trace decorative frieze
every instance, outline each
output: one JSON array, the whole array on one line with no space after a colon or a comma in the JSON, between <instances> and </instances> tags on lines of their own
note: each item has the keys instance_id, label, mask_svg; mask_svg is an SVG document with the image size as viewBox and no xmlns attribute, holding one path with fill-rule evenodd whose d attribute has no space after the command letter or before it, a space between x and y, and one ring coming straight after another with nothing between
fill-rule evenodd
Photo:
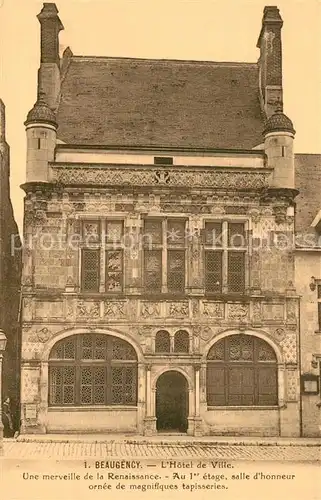
<instances>
[{"instance_id":1,"label":"decorative frieze","mask_svg":"<svg viewBox=\"0 0 321 500\"><path fill-rule=\"evenodd\" d=\"M189 170L176 167L170 170L162 171L156 168L143 169L141 168L130 169L118 167L98 166L84 167L74 164L72 168L56 166L51 167L53 181L65 184L76 184L81 185L88 184L105 185L158 186L181 187L187 188L185 186L216 188L222 189L231 188L236 190L240 188L255 189L261 189L268 186L269 172L258 172L254 171L244 172L231 172L213 171L213 169L205 169Z\"/></svg>"},{"instance_id":2,"label":"decorative frieze","mask_svg":"<svg viewBox=\"0 0 321 500\"><path fill-rule=\"evenodd\" d=\"M125 317L125 301L105 301L104 304L104 317L107 318L119 319Z\"/></svg>"},{"instance_id":3,"label":"decorative frieze","mask_svg":"<svg viewBox=\"0 0 321 500\"><path fill-rule=\"evenodd\" d=\"M189 315L189 305L188 301L183 301L185 302L171 302L167 304L167 311L168 311L167 315L170 317L178 318L179 317L185 317Z\"/></svg>"},{"instance_id":4,"label":"decorative frieze","mask_svg":"<svg viewBox=\"0 0 321 500\"><path fill-rule=\"evenodd\" d=\"M206 317L211 318L223 319L224 317L224 303L218 302L203 301L203 308L202 315Z\"/></svg>"},{"instance_id":5,"label":"decorative frieze","mask_svg":"<svg viewBox=\"0 0 321 500\"><path fill-rule=\"evenodd\" d=\"M100 302L98 301L88 301L80 300L77 304L77 317L82 318L94 319L98 319L100 316Z\"/></svg>"},{"instance_id":6,"label":"decorative frieze","mask_svg":"<svg viewBox=\"0 0 321 500\"><path fill-rule=\"evenodd\" d=\"M283 321L284 319L284 305L279 303L271 303L267 302L269 303L263 303L262 306L262 316L263 320L274 321Z\"/></svg>"},{"instance_id":7,"label":"decorative frieze","mask_svg":"<svg viewBox=\"0 0 321 500\"><path fill-rule=\"evenodd\" d=\"M248 319L249 313L249 306L248 304L238 303L229 303L227 304L228 308L228 319L235 320L244 320Z\"/></svg>"},{"instance_id":8,"label":"decorative frieze","mask_svg":"<svg viewBox=\"0 0 321 500\"><path fill-rule=\"evenodd\" d=\"M48 301L36 300L35 303L35 319L57 319L63 316L63 300L52 301Z\"/></svg>"},{"instance_id":9,"label":"decorative frieze","mask_svg":"<svg viewBox=\"0 0 321 500\"><path fill-rule=\"evenodd\" d=\"M141 316L144 318L150 318L159 317L161 313L160 306L159 302L153 302L145 301L141 303Z\"/></svg>"}]
</instances>

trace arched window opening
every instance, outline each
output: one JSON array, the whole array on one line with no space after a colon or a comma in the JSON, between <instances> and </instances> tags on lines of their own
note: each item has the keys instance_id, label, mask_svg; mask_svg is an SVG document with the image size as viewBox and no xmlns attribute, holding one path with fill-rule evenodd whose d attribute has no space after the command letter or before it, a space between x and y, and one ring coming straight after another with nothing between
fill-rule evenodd
<instances>
[{"instance_id":1,"label":"arched window opening","mask_svg":"<svg viewBox=\"0 0 321 500\"><path fill-rule=\"evenodd\" d=\"M170 333L164 330L161 330L156 333L155 342L155 352L160 353L169 353L170 351Z\"/></svg>"},{"instance_id":2,"label":"arched window opening","mask_svg":"<svg viewBox=\"0 0 321 500\"><path fill-rule=\"evenodd\" d=\"M264 406L277 405L278 401L277 380L277 359L274 351L268 343L258 337L241 334L230 336L220 340L212 346L208 353L207 360L207 405L212 406Z\"/></svg>"},{"instance_id":3,"label":"arched window opening","mask_svg":"<svg viewBox=\"0 0 321 500\"><path fill-rule=\"evenodd\" d=\"M189 351L189 335L187 331L183 330L180 330L175 333L174 340L174 352L177 353L188 353Z\"/></svg>"},{"instance_id":4,"label":"arched window opening","mask_svg":"<svg viewBox=\"0 0 321 500\"><path fill-rule=\"evenodd\" d=\"M49 358L49 406L120 405L137 405L137 358L135 350L128 342L112 336L92 334L75 335L57 342L51 351Z\"/></svg>"}]
</instances>

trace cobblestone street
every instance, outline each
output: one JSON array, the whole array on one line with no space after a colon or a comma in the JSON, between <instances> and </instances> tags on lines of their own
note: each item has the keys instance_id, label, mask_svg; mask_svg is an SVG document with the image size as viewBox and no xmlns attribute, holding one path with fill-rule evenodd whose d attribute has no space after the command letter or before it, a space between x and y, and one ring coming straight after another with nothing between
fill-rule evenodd
<instances>
[{"instance_id":1,"label":"cobblestone street","mask_svg":"<svg viewBox=\"0 0 321 500\"><path fill-rule=\"evenodd\" d=\"M4 457L10 459L40 459L38 458L65 460L93 458L98 458L102 459L115 457L120 458L160 459L181 458L226 459L230 460L261 461L321 461L321 446L316 446L261 444L247 444L243 445L233 444L212 444L208 442L164 442L140 442L128 440L94 441L90 442L75 440L68 442L55 441L31 442L21 442L13 440L6 440L4 444Z\"/></svg>"}]
</instances>

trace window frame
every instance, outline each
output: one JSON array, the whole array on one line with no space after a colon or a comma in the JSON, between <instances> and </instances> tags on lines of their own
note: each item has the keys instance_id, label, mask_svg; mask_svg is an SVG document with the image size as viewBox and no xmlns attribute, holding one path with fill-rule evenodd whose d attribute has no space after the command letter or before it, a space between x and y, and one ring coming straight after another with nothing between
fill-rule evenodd
<instances>
[{"instance_id":1,"label":"window frame","mask_svg":"<svg viewBox=\"0 0 321 500\"><path fill-rule=\"evenodd\" d=\"M53 346L51 354L60 342L64 345L66 341L74 340L75 352L74 358L49 358L48 367L48 408L73 408L102 407L113 406L111 407L128 406L133 407L137 406L138 388L138 362L137 355L132 345L125 340L111 335L93 334L84 334L80 335L73 335L59 341ZM92 372L98 367L103 367L105 371L104 398L104 403L94 403L93 401L84 404L81 400L81 389L84 385L82 383L81 376L84 368L90 368ZM52 380L53 370L57 368L68 368L73 367L75 372L73 385L74 399L73 403L53 403L51 390L53 385ZM113 388L112 381L112 373L114 368L122 368L123 371L130 368L132 372L133 379L131 384L132 398L131 402L114 403L112 393ZM90 337L95 342L98 337L103 338L106 342L105 353L105 359L87 359L81 358L82 345L83 339ZM136 359L117 359L112 357L112 348L114 340L128 344L135 354ZM91 387L95 385L92 378ZM65 386L62 382L61 387Z\"/></svg>"},{"instance_id":2,"label":"window frame","mask_svg":"<svg viewBox=\"0 0 321 500\"><path fill-rule=\"evenodd\" d=\"M208 352L206 362L206 399L208 408L231 408L235 407L246 408L269 407L274 407L278 406L279 397L278 378L278 364L276 354L271 346L263 339L253 336L243 335L243 338L248 338L252 339L252 348L253 360L246 361L242 360L233 360L229 359L229 344L233 337L238 337L241 343L242 334L237 335L230 335L219 340L213 344ZM239 393L230 393L231 386L230 381L230 377L233 369L236 369L242 377L246 371L252 370L253 374L252 380L253 382L253 388L252 393L245 394L240 393L241 402L234 403L230 403L230 395L235 396ZM273 393L268 392L271 402L266 403L262 402L262 398L267 394L260 391L260 375L265 374L268 368L274 379L273 389ZM264 342L274 353L274 360L259 361L258 356L259 346L260 342ZM224 359L220 360L209 359L211 349L217 347L219 343L222 343L224 350ZM224 381L222 386L213 382L218 374L221 370ZM253 396L253 403L243 403L244 399L249 395ZM224 399L221 404L213 399L221 394ZM214 386L221 392L211 393L210 388ZM272 401L273 396L275 401Z\"/></svg>"},{"instance_id":3,"label":"window frame","mask_svg":"<svg viewBox=\"0 0 321 500\"><path fill-rule=\"evenodd\" d=\"M249 225L249 221L243 218L239 219L234 218L232 219L205 219L203 226L203 237L202 242L204 269L204 289L205 295L210 296L229 294L234 296L239 295L244 295L248 287L249 271L248 259L250 251L250 244L248 235ZM221 253L221 285L220 289L216 291L209 290L207 286L207 278L209 273L207 271L207 263L208 255L213 252L213 253ZM229 258L232 254L236 254L239 253L243 255L243 275L242 286L240 290L231 290L229 275ZM230 246L230 226L234 224L243 224L244 232L245 245L241 246ZM207 242L206 224L221 224L221 244L213 248L211 243Z\"/></svg>"},{"instance_id":4,"label":"window frame","mask_svg":"<svg viewBox=\"0 0 321 500\"><path fill-rule=\"evenodd\" d=\"M110 217L112 218L100 219L81 219L81 232L82 238L79 250L79 283L80 293L89 294L103 293L113 295L119 295L124 293L125 281L125 267L124 244L123 240L125 235L125 223L124 218ZM96 290L86 290L84 283L84 275L85 271L84 266L84 253L87 251L95 251L99 252L98 267L98 286ZM121 288L115 291L107 289L108 271L107 267L108 263L107 257L107 253L112 251L117 252L121 252ZM97 224L99 228L99 237L97 242L94 242L87 246L84 235L84 226L89 223ZM108 233L108 223L120 223L122 227L120 240L108 241L107 237Z\"/></svg>"},{"instance_id":5,"label":"window frame","mask_svg":"<svg viewBox=\"0 0 321 500\"><path fill-rule=\"evenodd\" d=\"M186 234L188 218L184 217L145 217L143 220L143 246L142 257L143 267L142 271L143 275L143 289L145 293L158 294L172 294L177 295L186 293L187 281L187 268L188 250ZM169 288L169 281L168 277L170 273L169 268L169 258L172 252L181 252L183 255L183 286L179 289ZM146 277L147 273L146 268L147 256L148 252L160 252L160 285L157 289L153 288L147 288L146 284L147 282ZM161 243L153 243L144 240L145 233L145 224L154 221L161 224ZM182 243L169 242L169 229L171 222L178 222L184 224L184 233Z\"/></svg>"}]
</instances>

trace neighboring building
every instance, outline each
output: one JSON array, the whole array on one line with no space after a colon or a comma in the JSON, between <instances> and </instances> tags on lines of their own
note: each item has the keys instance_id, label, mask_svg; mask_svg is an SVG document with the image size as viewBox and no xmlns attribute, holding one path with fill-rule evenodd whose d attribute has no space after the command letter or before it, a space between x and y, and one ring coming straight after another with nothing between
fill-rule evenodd
<instances>
[{"instance_id":1,"label":"neighboring building","mask_svg":"<svg viewBox=\"0 0 321 500\"><path fill-rule=\"evenodd\" d=\"M55 4L46 3L38 17L41 25L41 57L37 101L27 118L27 165L24 230L26 241L23 276L22 404L22 432L109 431L136 432L150 435L158 431L179 430L191 435L218 434L299 436L301 431L299 295L295 287L294 219L296 190L293 145L295 130L282 110L281 18L277 7L265 7L259 42L259 63L229 63L74 56L68 47L60 60L58 36L62 26ZM307 353L305 370L311 370L312 353Z\"/></svg>"},{"instance_id":2,"label":"neighboring building","mask_svg":"<svg viewBox=\"0 0 321 500\"><path fill-rule=\"evenodd\" d=\"M19 399L20 387L20 363L21 331L19 315L20 301L21 257L21 244L17 225L14 218L10 196L10 154L9 147L6 141L5 110L4 103L0 99L0 327L4 332L7 338L7 344L3 359L2 398L11 397L11 408L14 418L15 428L19 428L20 403Z\"/></svg>"},{"instance_id":3,"label":"neighboring building","mask_svg":"<svg viewBox=\"0 0 321 500\"><path fill-rule=\"evenodd\" d=\"M301 339L300 343L302 380L301 384L302 394L302 432L304 436L321 436L320 381L321 339L321 154L296 154L296 185L299 191L297 199L296 221L297 244L295 261L296 271L296 285L297 291L301 298L300 305L300 321Z\"/></svg>"}]
</instances>

